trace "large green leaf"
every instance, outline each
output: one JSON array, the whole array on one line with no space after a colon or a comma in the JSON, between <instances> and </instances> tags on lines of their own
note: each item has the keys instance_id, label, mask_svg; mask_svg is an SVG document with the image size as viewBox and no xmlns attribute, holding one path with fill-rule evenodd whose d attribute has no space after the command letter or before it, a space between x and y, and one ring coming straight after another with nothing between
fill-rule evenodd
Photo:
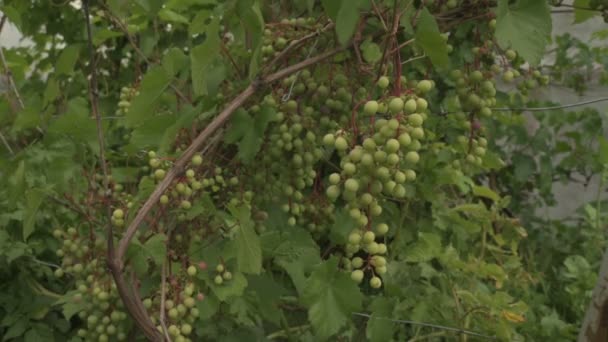
<instances>
[{"instance_id":1,"label":"large green leaf","mask_svg":"<svg viewBox=\"0 0 608 342\"><path fill-rule=\"evenodd\" d=\"M573 6L574 8L574 23L581 23L595 16L600 14L602 12L590 9L590 0L574 0Z\"/></svg>"},{"instance_id":2,"label":"large green leaf","mask_svg":"<svg viewBox=\"0 0 608 342\"><path fill-rule=\"evenodd\" d=\"M260 274L262 269L262 251L259 237L254 229L254 223L251 218L250 210L244 206L239 207L230 207L229 209L234 218L237 222L236 232L237 260L238 270L244 273Z\"/></svg>"},{"instance_id":3,"label":"large green leaf","mask_svg":"<svg viewBox=\"0 0 608 342\"><path fill-rule=\"evenodd\" d=\"M436 21L433 15L424 7L420 12L420 14L416 26L416 31L415 35L416 43L422 48L424 52L435 66L444 67L448 65L449 61L447 49L447 44L442 38Z\"/></svg>"},{"instance_id":4,"label":"large green leaf","mask_svg":"<svg viewBox=\"0 0 608 342\"><path fill-rule=\"evenodd\" d=\"M51 122L47 130L49 138L56 139L67 137L71 138L75 142L86 144L90 149L96 153L100 150L97 135L97 129L95 120L90 115L90 108L86 100L81 97L75 97L68 102L66 112L60 116L55 120Z\"/></svg>"},{"instance_id":5,"label":"large green leaf","mask_svg":"<svg viewBox=\"0 0 608 342\"><path fill-rule=\"evenodd\" d=\"M280 239L283 241L272 253L275 258L275 263L286 271L289 275L298 293L303 294L306 284L306 277L312 270L313 266L321 262L319 247L307 231L297 227L280 233Z\"/></svg>"},{"instance_id":6,"label":"large green leaf","mask_svg":"<svg viewBox=\"0 0 608 342\"><path fill-rule=\"evenodd\" d=\"M217 57L220 46L219 31L219 21L217 18L212 20L210 24L205 29L205 33L206 37L204 42L194 47L191 52L190 56L193 88L195 95L199 96L208 94L207 75L213 62Z\"/></svg>"},{"instance_id":7,"label":"large green leaf","mask_svg":"<svg viewBox=\"0 0 608 342\"><path fill-rule=\"evenodd\" d=\"M334 223L331 227L330 232L330 240L336 244L343 244L347 243L349 234L353 229L357 227L356 223L351 217L347 209L343 209L338 211L335 215L334 219Z\"/></svg>"},{"instance_id":8,"label":"large green leaf","mask_svg":"<svg viewBox=\"0 0 608 342\"><path fill-rule=\"evenodd\" d=\"M429 261L434 258L440 256L441 250L441 239L439 235L433 233L429 233L421 232L418 236L418 241L410 248L405 252L406 257L405 260L409 262L422 262Z\"/></svg>"},{"instance_id":9,"label":"large green leaf","mask_svg":"<svg viewBox=\"0 0 608 342\"><path fill-rule=\"evenodd\" d=\"M155 66L148 71L143 78L139 91L139 95L133 99L126 117L126 123L130 126L136 126L142 124L152 117L161 96L165 90L169 85L171 81L171 77L167 73L161 66Z\"/></svg>"},{"instance_id":10,"label":"large green leaf","mask_svg":"<svg viewBox=\"0 0 608 342\"><path fill-rule=\"evenodd\" d=\"M321 3L326 14L326 15L334 21L336 21L336 19L340 10L343 0L321 0Z\"/></svg>"},{"instance_id":11,"label":"large green leaf","mask_svg":"<svg viewBox=\"0 0 608 342\"><path fill-rule=\"evenodd\" d=\"M496 18L497 22L495 35L502 48L512 48L518 52L524 59L532 65L538 65L550 40L550 36L552 28L552 23L550 9L546 1L530 0L520 0L510 7L509 0L499 0L496 12Z\"/></svg>"},{"instance_id":12,"label":"large green leaf","mask_svg":"<svg viewBox=\"0 0 608 342\"><path fill-rule=\"evenodd\" d=\"M45 197L44 192L38 189L30 189L25 193L26 205L23 222L23 239L26 240L34 232L35 224L37 218L37 214L41 204Z\"/></svg>"},{"instance_id":13,"label":"large green leaf","mask_svg":"<svg viewBox=\"0 0 608 342\"><path fill-rule=\"evenodd\" d=\"M55 64L55 72L59 75L66 74L71 74L78 59L80 51L80 45L74 44L75 45L70 45L63 49L57 60Z\"/></svg>"},{"instance_id":14,"label":"large green leaf","mask_svg":"<svg viewBox=\"0 0 608 342\"><path fill-rule=\"evenodd\" d=\"M396 327L396 325L392 322L383 318L391 317L394 304L394 301L386 297L377 297L372 303L370 308L372 312L372 316L369 321L366 328L366 335L370 342L377 342L390 341L393 337Z\"/></svg>"},{"instance_id":15,"label":"large green leaf","mask_svg":"<svg viewBox=\"0 0 608 342\"><path fill-rule=\"evenodd\" d=\"M332 257L317 266L307 281L302 298L303 303L308 307L308 317L319 339L324 340L335 334L346 325L351 316L352 312L360 310L363 297L357 284L351 280L349 275L338 268L338 258Z\"/></svg>"},{"instance_id":16,"label":"large green leaf","mask_svg":"<svg viewBox=\"0 0 608 342\"><path fill-rule=\"evenodd\" d=\"M350 0L348 1L343 1L337 14L336 21L336 31L338 40L340 44L345 45L350 39L354 33L360 16L359 7L361 0Z\"/></svg>"},{"instance_id":17,"label":"large green leaf","mask_svg":"<svg viewBox=\"0 0 608 342\"><path fill-rule=\"evenodd\" d=\"M251 163L254 159L263 143L264 133L268 125L276 116L276 112L271 106L265 106L252 117L244 110L237 110L230 119L231 124L225 135L225 141L229 143L237 143L238 147L237 157L242 160L245 164Z\"/></svg>"}]
</instances>

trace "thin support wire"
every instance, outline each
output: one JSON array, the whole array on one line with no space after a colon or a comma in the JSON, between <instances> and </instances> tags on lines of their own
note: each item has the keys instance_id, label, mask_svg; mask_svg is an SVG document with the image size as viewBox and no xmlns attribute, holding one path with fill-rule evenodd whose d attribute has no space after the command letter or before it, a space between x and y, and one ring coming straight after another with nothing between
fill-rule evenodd
<instances>
[{"instance_id":1,"label":"thin support wire","mask_svg":"<svg viewBox=\"0 0 608 342\"><path fill-rule=\"evenodd\" d=\"M428 323L406 320L393 319L384 317L378 317L370 315L365 313L353 312L352 315L357 316L364 317L370 319L374 319L390 321L396 323L404 324L421 326L450 331L462 334L484 338L490 340L496 340L496 337L487 335L472 331L463 329L440 325Z\"/></svg>"}]
</instances>

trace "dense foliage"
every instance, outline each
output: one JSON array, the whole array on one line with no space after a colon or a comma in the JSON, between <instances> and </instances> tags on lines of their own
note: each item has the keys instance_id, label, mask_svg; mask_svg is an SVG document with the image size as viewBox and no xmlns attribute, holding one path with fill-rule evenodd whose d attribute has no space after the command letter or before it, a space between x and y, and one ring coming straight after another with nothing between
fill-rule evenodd
<instances>
[{"instance_id":1,"label":"dense foliage","mask_svg":"<svg viewBox=\"0 0 608 342\"><path fill-rule=\"evenodd\" d=\"M529 99L551 80L583 93L586 68L603 62L604 48L592 48L568 36L558 37L554 64L539 68L551 33L550 4L542 1L433 0L324 0L276 1L254 0L184 0L92 1L89 8L70 2L0 0L2 15L31 41L24 46L3 50L4 95L0 100L0 225L0 335L11 341L98 341L164 339L176 341L331 340L412 341L431 340L573 341L592 290L605 241L601 195L608 173L608 143L602 136L605 118L592 109L540 109L524 116L525 108L546 106ZM597 199L565 220L545 218L541 210L555 204L554 183L588 182L601 177ZM531 134L526 123L534 119L539 127ZM604 10L600 2L592 2L599 13Z\"/></svg>"}]
</instances>

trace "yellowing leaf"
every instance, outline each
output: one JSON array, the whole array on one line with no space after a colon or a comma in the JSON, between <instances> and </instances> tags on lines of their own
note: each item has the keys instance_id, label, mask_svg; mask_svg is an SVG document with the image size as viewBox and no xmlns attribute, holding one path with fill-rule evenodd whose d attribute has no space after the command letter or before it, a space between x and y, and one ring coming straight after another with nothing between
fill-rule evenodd
<instances>
[{"instance_id":1,"label":"yellowing leaf","mask_svg":"<svg viewBox=\"0 0 608 342\"><path fill-rule=\"evenodd\" d=\"M502 312L502 316L510 322L519 323L525 322L525 318L521 315L510 311L504 310Z\"/></svg>"}]
</instances>

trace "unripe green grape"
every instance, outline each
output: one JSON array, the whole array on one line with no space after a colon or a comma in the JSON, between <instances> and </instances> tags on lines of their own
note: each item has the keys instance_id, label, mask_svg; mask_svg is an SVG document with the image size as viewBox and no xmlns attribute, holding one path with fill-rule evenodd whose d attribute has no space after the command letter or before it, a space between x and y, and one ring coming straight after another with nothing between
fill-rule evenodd
<instances>
[{"instance_id":1,"label":"unripe green grape","mask_svg":"<svg viewBox=\"0 0 608 342\"><path fill-rule=\"evenodd\" d=\"M423 98L417 98L416 102L417 106L417 110L419 111L423 111L427 109L428 107L428 102Z\"/></svg>"},{"instance_id":2,"label":"unripe green grape","mask_svg":"<svg viewBox=\"0 0 608 342\"><path fill-rule=\"evenodd\" d=\"M375 239L375 235L374 232L370 231L366 231L363 235L362 240L364 244L368 244L372 243Z\"/></svg>"},{"instance_id":3,"label":"unripe green grape","mask_svg":"<svg viewBox=\"0 0 608 342\"><path fill-rule=\"evenodd\" d=\"M351 279L353 280L357 283L361 283L364 277L364 272L361 270L355 270L351 272Z\"/></svg>"},{"instance_id":4,"label":"unripe green grape","mask_svg":"<svg viewBox=\"0 0 608 342\"><path fill-rule=\"evenodd\" d=\"M326 193L329 199L330 199L334 200L338 198L340 194L340 188L336 185L332 185L327 188Z\"/></svg>"},{"instance_id":5,"label":"unripe green grape","mask_svg":"<svg viewBox=\"0 0 608 342\"><path fill-rule=\"evenodd\" d=\"M390 131L395 131L399 128L400 124L398 120L394 118L388 121L388 127L392 130Z\"/></svg>"},{"instance_id":6,"label":"unripe green grape","mask_svg":"<svg viewBox=\"0 0 608 342\"><path fill-rule=\"evenodd\" d=\"M192 206L190 201L186 200L182 200L180 204L180 206L181 208L186 210L191 208L191 206Z\"/></svg>"},{"instance_id":7,"label":"unripe green grape","mask_svg":"<svg viewBox=\"0 0 608 342\"><path fill-rule=\"evenodd\" d=\"M390 166L394 166L398 164L400 160L400 159L399 155L395 153L392 153L388 155L386 159L386 163Z\"/></svg>"},{"instance_id":8,"label":"unripe green grape","mask_svg":"<svg viewBox=\"0 0 608 342\"><path fill-rule=\"evenodd\" d=\"M384 236L389 230L389 226L385 223L381 223L376 226L376 231L379 236Z\"/></svg>"},{"instance_id":9,"label":"unripe green grape","mask_svg":"<svg viewBox=\"0 0 608 342\"><path fill-rule=\"evenodd\" d=\"M389 85L390 82L388 77L384 76L382 76L378 79L377 83L378 87L382 89L386 89Z\"/></svg>"},{"instance_id":10,"label":"unripe green grape","mask_svg":"<svg viewBox=\"0 0 608 342\"><path fill-rule=\"evenodd\" d=\"M225 272L224 272L222 276L224 280L227 280L228 281L232 279L232 273L228 271L227 271Z\"/></svg>"},{"instance_id":11,"label":"unripe green grape","mask_svg":"<svg viewBox=\"0 0 608 342\"><path fill-rule=\"evenodd\" d=\"M164 178L166 173L167 172L163 169L156 169L154 173L154 177L158 180L160 180Z\"/></svg>"},{"instance_id":12,"label":"unripe green grape","mask_svg":"<svg viewBox=\"0 0 608 342\"><path fill-rule=\"evenodd\" d=\"M192 277L193 275L194 277L197 273L197 270L195 266L193 265L192 265L187 268L187 274Z\"/></svg>"},{"instance_id":13,"label":"unripe green grape","mask_svg":"<svg viewBox=\"0 0 608 342\"><path fill-rule=\"evenodd\" d=\"M503 76L502 77L503 81L507 82L508 83L512 82L514 78L514 74L511 70L504 72Z\"/></svg>"},{"instance_id":14,"label":"unripe green grape","mask_svg":"<svg viewBox=\"0 0 608 342\"><path fill-rule=\"evenodd\" d=\"M113 218L117 219L121 219L124 218L124 211L121 209L115 209L112 214Z\"/></svg>"},{"instance_id":15,"label":"unripe green grape","mask_svg":"<svg viewBox=\"0 0 608 342\"><path fill-rule=\"evenodd\" d=\"M343 167L344 173L349 176L351 176L355 174L356 170L356 166L352 163L348 162L349 163L345 163Z\"/></svg>"},{"instance_id":16,"label":"unripe green grape","mask_svg":"<svg viewBox=\"0 0 608 342\"><path fill-rule=\"evenodd\" d=\"M368 116L372 116L376 114L378 110L379 106L377 101L370 101L366 102L363 109L364 113Z\"/></svg>"},{"instance_id":17,"label":"unripe green grape","mask_svg":"<svg viewBox=\"0 0 608 342\"><path fill-rule=\"evenodd\" d=\"M416 178L416 173L415 171L410 169L405 169L404 172L406 176L408 181L414 181Z\"/></svg>"},{"instance_id":18,"label":"unripe green grape","mask_svg":"<svg viewBox=\"0 0 608 342\"><path fill-rule=\"evenodd\" d=\"M354 257L351 262L351 266L356 269L363 267L364 261L362 258L358 257Z\"/></svg>"},{"instance_id":19,"label":"unripe green grape","mask_svg":"<svg viewBox=\"0 0 608 342\"><path fill-rule=\"evenodd\" d=\"M59 278L63 277L64 273L64 272L62 268L57 268L54 272L54 276L58 278Z\"/></svg>"},{"instance_id":20,"label":"unripe green grape","mask_svg":"<svg viewBox=\"0 0 608 342\"><path fill-rule=\"evenodd\" d=\"M347 191L356 192L359 188L359 183L356 179L352 179L352 178L345 181L344 186Z\"/></svg>"},{"instance_id":21,"label":"unripe green grape","mask_svg":"<svg viewBox=\"0 0 608 342\"><path fill-rule=\"evenodd\" d=\"M340 136L335 139L334 147L339 151L345 151L348 147L348 143L344 137Z\"/></svg>"},{"instance_id":22,"label":"unripe green grape","mask_svg":"<svg viewBox=\"0 0 608 342\"><path fill-rule=\"evenodd\" d=\"M382 166L376 169L376 176L381 180L385 180L389 179L390 175L390 173L389 169L383 166Z\"/></svg>"},{"instance_id":23,"label":"unripe green grape","mask_svg":"<svg viewBox=\"0 0 608 342\"><path fill-rule=\"evenodd\" d=\"M388 140L387 141L385 145L385 151L388 153L394 153L398 151L399 151L400 145L398 140L393 138L392 138Z\"/></svg>"},{"instance_id":24,"label":"unripe green grape","mask_svg":"<svg viewBox=\"0 0 608 342\"><path fill-rule=\"evenodd\" d=\"M357 232L354 232L350 234L348 238L349 243L355 245L360 243L361 239L361 234Z\"/></svg>"},{"instance_id":25,"label":"unripe green grape","mask_svg":"<svg viewBox=\"0 0 608 342\"><path fill-rule=\"evenodd\" d=\"M486 149L483 147L479 146L474 149L474 153L479 156L484 156L486 152Z\"/></svg>"},{"instance_id":26,"label":"unripe green grape","mask_svg":"<svg viewBox=\"0 0 608 342\"><path fill-rule=\"evenodd\" d=\"M374 161L381 164L382 163L386 160L387 154L386 152L382 151L376 151L374 154Z\"/></svg>"},{"instance_id":27,"label":"unripe green grape","mask_svg":"<svg viewBox=\"0 0 608 342\"><path fill-rule=\"evenodd\" d=\"M370 184L370 192L373 194L379 194L382 190L382 183L378 181L372 181ZM373 206L372 209L370 210L373 210Z\"/></svg>"},{"instance_id":28,"label":"unripe green grape","mask_svg":"<svg viewBox=\"0 0 608 342\"><path fill-rule=\"evenodd\" d=\"M474 70L470 75L470 79L474 82L477 83L483 80L483 74L482 72L478 70Z\"/></svg>"},{"instance_id":29,"label":"unripe green grape","mask_svg":"<svg viewBox=\"0 0 608 342\"><path fill-rule=\"evenodd\" d=\"M356 208L353 208L349 210L349 213L350 217L356 220L358 220L361 216L361 212L360 210Z\"/></svg>"},{"instance_id":30,"label":"unripe green grape","mask_svg":"<svg viewBox=\"0 0 608 342\"><path fill-rule=\"evenodd\" d=\"M412 140L410 135L406 132L401 134L400 134L398 138L398 143L399 141L400 146L407 146L411 144Z\"/></svg>"},{"instance_id":31,"label":"unripe green grape","mask_svg":"<svg viewBox=\"0 0 608 342\"><path fill-rule=\"evenodd\" d=\"M181 329L180 327L178 334L180 332L182 333L180 334L189 335L192 333L192 326L189 324L185 323L181 325Z\"/></svg>"},{"instance_id":32,"label":"unripe green grape","mask_svg":"<svg viewBox=\"0 0 608 342\"><path fill-rule=\"evenodd\" d=\"M336 173L332 173L329 177L329 183L333 185L336 185L340 183L341 179L341 178L340 174Z\"/></svg>"},{"instance_id":33,"label":"unripe green grape","mask_svg":"<svg viewBox=\"0 0 608 342\"><path fill-rule=\"evenodd\" d=\"M389 102L388 107L389 111L394 114L402 111L404 106L404 101L399 97L395 97Z\"/></svg>"},{"instance_id":34,"label":"unripe green grape","mask_svg":"<svg viewBox=\"0 0 608 342\"><path fill-rule=\"evenodd\" d=\"M365 193L361 195L360 199L360 203L362 206L366 206L372 203L373 201L373 197L372 195L368 193Z\"/></svg>"},{"instance_id":35,"label":"unripe green grape","mask_svg":"<svg viewBox=\"0 0 608 342\"><path fill-rule=\"evenodd\" d=\"M366 151L371 152L375 151L376 147L376 143L375 142L372 138L366 138L363 142L362 146Z\"/></svg>"},{"instance_id":36,"label":"unripe green grape","mask_svg":"<svg viewBox=\"0 0 608 342\"><path fill-rule=\"evenodd\" d=\"M489 28L493 30L496 28L496 23L497 23L496 19L491 19L488 23Z\"/></svg>"},{"instance_id":37,"label":"unripe green grape","mask_svg":"<svg viewBox=\"0 0 608 342\"><path fill-rule=\"evenodd\" d=\"M517 56L517 54L514 50L510 49L505 52L505 56L509 61L513 61Z\"/></svg>"},{"instance_id":38,"label":"unripe green grape","mask_svg":"<svg viewBox=\"0 0 608 342\"><path fill-rule=\"evenodd\" d=\"M431 81L429 80L422 80L417 83L416 87L419 92L424 94L425 93L429 92L432 89L433 85Z\"/></svg>"},{"instance_id":39,"label":"unripe green grape","mask_svg":"<svg viewBox=\"0 0 608 342\"><path fill-rule=\"evenodd\" d=\"M392 192L394 196L398 198L402 198L405 197L406 193L406 189L405 188L402 184L397 184Z\"/></svg>"},{"instance_id":40,"label":"unripe green grape","mask_svg":"<svg viewBox=\"0 0 608 342\"><path fill-rule=\"evenodd\" d=\"M169 310L168 313L169 318L174 319L178 318L179 314L178 310L175 308L173 308Z\"/></svg>"},{"instance_id":41,"label":"unripe green grape","mask_svg":"<svg viewBox=\"0 0 608 342\"><path fill-rule=\"evenodd\" d=\"M407 179L406 174L403 172L398 170L394 173L393 178L394 179L396 183L400 184L405 182Z\"/></svg>"},{"instance_id":42,"label":"unripe green grape","mask_svg":"<svg viewBox=\"0 0 608 342\"><path fill-rule=\"evenodd\" d=\"M416 100L412 99L410 99L406 101L403 108L404 112L408 114L416 112L417 108L417 104Z\"/></svg>"},{"instance_id":43,"label":"unripe green grape","mask_svg":"<svg viewBox=\"0 0 608 342\"><path fill-rule=\"evenodd\" d=\"M220 275L216 275L214 279L214 283L217 285L221 285L222 284L224 280L222 276Z\"/></svg>"},{"instance_id":44,"label":"unripe green grape","mask_svg":"<svg viewBox=\"0 0 608 342\"><path fill-rule=\"evenodd\" d=\"M380 267L375 267L375 272L380 275L382 275L386 273L387 271L387 267L385 266L378 266Z\"/></svg>"},{"instance_id":45,"label":"unripe green grape","mask_svg":"<svg viewBox=\"0 0 608 342\"><path fill-rule=\"evenodd\" d=\"M484 107L480 110L480 114L486 117L490 117L492 114L492 110L488 107Z\"/></svg>"},{"instance_id":46,"label":"unripe green grape","mask_svg":"<svg viewBox=\"0 0 608 342\"><path fill-rule=\"evenodd\" d=\"M420 157L418 153L414 151L411 151L406 154L405 159L408 162L414 164L419 162Z\"/></svg>"},{"instance_id":47,"label":"unripe green grape","mask_svg":"<svg viewBox=\"0 0 608 342\"><path fill-rule=\"evenodd\" d=\"M380 278L376 276L375 276L371 278L369 283L372 288L377 289L381 287L382 286L382 282Z\"/></svg>"},{"instance_id":48,"label":"unripe green grape","mask_svg":"<svg viewBox=\"0 0 608 342\"><path fill-rule=\"evenodd\" d=\"M287 221L287 224L290 226L295 226L296 224L297 223L295 218L294 217L290 217Z\"/></svg>"},{"instance_id":49,"label":"unripe green grape","mask_svg":"<svg viewBox=\"0 0 608 342\"><path fill-rule=\"evenodd\" d=\"M423 123L423 116L417 113L412 113L414 114L411 114L407 117L410 124L415 127L420 127Z\"/></svg>"},{"instance_id":50,"label":"unripe green grape","mask_svg":"<svg viewBox=\"0 0 608 342\"><path fill-rule=\"evenodd\" d=\"M333 147L335 143L335 137L333 134L329 133L330 134L326 134L323 138L323 142L325 146L329 147Z\"/></svg>"},{"instance_id":51,"label":"unripe green grape","mask_svg":"<svg viewBox=\"0 0 608 342\"><path fill-rule=\"evenodd\" d=\"M424 136L424 132L423 128L419 127L415 127L415 128L411 130L410 134L412 138L417 139L422 139Z\"/></svg>"}]
</instances>

